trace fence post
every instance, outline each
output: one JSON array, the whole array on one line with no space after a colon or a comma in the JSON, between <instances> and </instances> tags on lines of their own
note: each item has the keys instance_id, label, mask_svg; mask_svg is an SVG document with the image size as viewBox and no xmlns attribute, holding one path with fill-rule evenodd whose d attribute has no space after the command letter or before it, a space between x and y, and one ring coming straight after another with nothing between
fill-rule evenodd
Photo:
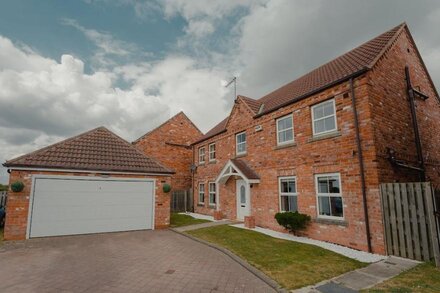
<instances>
[{"instance_id":1,"label":"fence post","mask_svg":"<svg viewBox=\"0 0 440 293\"><path fill-rule=\"evenodd\" d=\"M428 218L428 222L431 236L432 248L436 266L440 268L440 254L439 241L437 233L436 222L436 217L434 213L434 201L433 199L434 191L430 184L431 183L425 183L426 201L427 204L426 209Z\"/></svg>"},{"instance_id":2,"label":"fence post","mask_svg":"<svg viewBox=\"0 0 440 293\"><path fill-rule=\"evenodd\" d=\"M187 192L188 191L184 190L184 202L185 212L189 211L188 210L187 203L188 202L187 199Z\"/></svg>"}]
</instances>

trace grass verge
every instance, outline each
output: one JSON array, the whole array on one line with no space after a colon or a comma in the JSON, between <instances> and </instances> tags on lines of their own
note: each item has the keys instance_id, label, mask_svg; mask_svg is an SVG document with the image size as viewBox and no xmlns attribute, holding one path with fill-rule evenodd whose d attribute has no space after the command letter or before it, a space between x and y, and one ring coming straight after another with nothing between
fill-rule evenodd
<instances>
[{"instance_id":1,"label":"grass verge","mask_svg":"<svg viewBox=\"0 0 440 293\"><path fill-rule=\"evenodd\" d=\"M386 292L401 293L429 293L440 292L440 270L436 268L433 262L426 263L423 263L391 279L379 284L372 288L361 292L376 293L382 293Z\"/></svg>"},{"instance_id":2,"label":"grass verge","mask_svg":"<svg viewBox=\"0 0 440 293\"><path fill-rule=\"evenodd\" d=\"M224 247L244 259L249 263L262 271L277 282L286 289L293 289L308 286L358 268L364 267L366 264L360 262L335 253L316 246L305 244L274 238L254 231L246 230L225 225L187 231L188 234Z\"/></svg>"},{"instance_id":3,"label":"grass verge","mask_svg":"<svg viewBox=\"0 0 440 293\"><path fill-rule=\"evenodd\" d=\"M208 222L211 222L208 220L200 219L196 219L188 215L176 213L171 213L170 222L170 227L179 227Z\"/></svg>"}]
</instances>

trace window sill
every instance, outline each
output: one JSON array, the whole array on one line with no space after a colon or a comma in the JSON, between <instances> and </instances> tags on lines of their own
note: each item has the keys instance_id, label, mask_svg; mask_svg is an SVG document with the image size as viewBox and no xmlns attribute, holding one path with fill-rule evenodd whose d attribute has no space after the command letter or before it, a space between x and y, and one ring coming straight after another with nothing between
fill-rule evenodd
<instances>
[{"instance_id":1,"label":"window sill","mask_svg":"<svg viewBox=\"0 0 440 293\"><path fill-rule=\"evenodd\" d=\"M274 150L284 149L286 148L293 147L297 146L296 142L289 142L291 143L281 144L274 147Z\"/></svg>"},{"instance_id":2,"label":"window sill","mask_svg":"<svg viewBox=\"0 0 440 293\"><path fill-rule=\"evenodd\" d=\"M205 164L205 162L199 162L198 166L204 166Z\"/></svg>"},{"instance_id":3,"label":"window sill","mask_svg":"<svg viewBox=\"0 0 440 293\"><path fill-rule=\"evenodd\" d=\"M235 158L245 157L247 154L247 152L245 153L236 154Z\"/></svg>"},{"instance_id":4,"label":"window sill","mask_svg":"<svg viewBox=\"0 0 440 293\"><path fill-rule=\"evenodd\" d=\"M340 131L336 131L332 132L318 135L314 135L314 136L310 138L308 142L312 142L326 139L338 137L342 135Z\"/></svg>"},{"instance_id":5,"label":"window sill","mask_svg":"<svg viewBox=\"0 0 440 293\"><path fill-rule=\"evenodd\" d=\"M217 162L217 160L211 160L207 163L210 164L216 164Z\"/></svg>"},{"instance_id":6,"label":"window sill","mask_svg":"<svg viewBox=\"0 0 440 293\"><path fill-rule=\"evenodd\" d=\"M204 207L204 203L198 203L197 206L200 207Z\"/></svg>"},{"instance_id":7,"label":"window sill","mask_svg":"<svg viewBox=\"0 0 440 293\"><path fill-rule=\"evenodd\" d=\"M348 226L348 222L346 220L342 219L337 219L323 218L319 218L319 217L315 219L314 222L321 224L334 225L347 227Z\"/></svg>"},{"instance_id":8,"label":"window sill","mask_svg":"<svg viewBox=\"0 0 440 293\"><path fill-rule=\"evenodd\" d=\"M216 205L214 204L209 204L208 208L209 207L211 209L215 209L216 207Z\"/></svg>"}]
</instances>

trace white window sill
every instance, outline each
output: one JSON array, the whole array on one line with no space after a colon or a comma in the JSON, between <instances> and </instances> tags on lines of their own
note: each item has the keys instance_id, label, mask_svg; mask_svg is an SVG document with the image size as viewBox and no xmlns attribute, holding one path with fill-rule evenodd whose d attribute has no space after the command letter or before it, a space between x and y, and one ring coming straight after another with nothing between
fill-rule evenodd
<instances>
[{"instance_id":1,"label":"white window sill","mask_svg":"<svg viewBox=\"0 0 440 293\"><path fill-rule=\"evenodd\" d=\"M236 158L241 157L243 157L247 155L247 152L243 152L245 153L238 153L236 154Z\"/></svg>"},{"instance_id":2,"label":"white window sill","mask_svg":"<svg viewBox=\"0 0 440 293\"><path fill-rule=\"evenodd\" d=\"M316 223L323 224L333 225L344 226L348 226L348 223L344 218L340 217L333 217L319 216L314 220Z\"/></svg>"},{"instance_id":3,"label":"white window sill","mask_svg":"<svg viewBox=\"0 0 440 293\"><path fill-rule=\"evenodd\" d=\"M335 131L319 134L312 135L314 136L309 139L309 142L319 141L320 140L332 138L338 137L342 135L340 131L337 130Z\"/></svg>"},{"instance_id":4,"label":"white window sill","mask_svg":"<svg viewBox=\"0 0 440 293\"><path fill-rule=\"evenodd\" d=\"M276 144L278 145L274 148L275 150L287 148L296 146L297 145L295 141L293 141L289 142L280 144Z\"/></svg>"}]
</instances>

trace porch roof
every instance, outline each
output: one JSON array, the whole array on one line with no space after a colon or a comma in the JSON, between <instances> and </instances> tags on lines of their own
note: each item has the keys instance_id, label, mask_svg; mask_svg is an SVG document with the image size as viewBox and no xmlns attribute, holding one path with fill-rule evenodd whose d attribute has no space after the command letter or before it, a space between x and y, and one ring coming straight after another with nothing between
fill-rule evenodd
<instances>
[{"instance_id":1,"label":"porch roof","mask_svg":"<svg viewBox=\"0 0 440 293\"><path fill-rule=\"evenodd\" d=\"M217 177L216 182L220 183L224 183L228 180L230 176L237 176L242 178L249 183L260 183L260 177L244 160L238 159L230 159L225 165Z\"/></svg>"}]
</instances>

